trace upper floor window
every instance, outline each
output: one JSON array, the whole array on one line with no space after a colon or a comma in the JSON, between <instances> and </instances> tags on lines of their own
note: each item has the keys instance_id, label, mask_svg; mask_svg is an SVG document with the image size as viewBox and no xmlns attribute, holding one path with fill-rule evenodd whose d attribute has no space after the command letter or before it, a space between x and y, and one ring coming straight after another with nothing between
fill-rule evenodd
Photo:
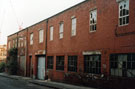
<instances>
[{"instance_id":1,"label":"upper floor window","mask_svg":"<svg viewBox=\"0 0 135 89\"><path fill-rule=\"evenodd\" d=\"M62 22L60 23L59 32L59 38L62 39L63 37L63 31L64 23Z\"/></svg>"},{"instance_id":2,"label":"upper floor window","mask_svg":"<svg viewBox=\"0 0 135 89\"><path fill-rule=\"evenodd\" d=\"M93 32L91 31L96 31L97 27L97 9L90 11L90 31Z\"/></svg>"},{"instance_id":3,"label":"upper floor window","mask_svg":"<svg viewBox=\"0 0 135 89\"><path fill-rule=\"evenodd\" d=\"M50 29L50 41L53 40L53 26L51 26Z\"/></svg>"},{"instance_id":4,"label":"upper floor window","mask_svg":"<svg viewBox=\"0 0 135 89\"><path fill-rule=\"evenodd\" d=\"M17 39L16 37L15 43L15 47L17 47Z\"/></svg>"},{"instance_id":5,"label":"upper floor window","mask_svg":"<svg viewBox=\"0 0 135 89\"><path fill-rule=\"evenodd\" d=\"M30 45L34 44L33 43L33 33L31 33L30 36Z\"/></svg>"},{"instance_id":6,"label":"upper floor window","mask_svg":"<svg viewBox=\"0 0 135 89\"><path fill-rule=\"evenodd\" d=\"M22 48L24 44L22 40L21 45Z\"/></svg>"},{"instance_id":7,"label":"upper floor window","mask_svg":"<svg viewBox=\"0 0 135 89\"><path fill-rule=\"evenodd\" d=\"M43 30L39 30L39 43L42 43L43 41Z\"/></svg>"},{"instance_id":8,"label":"upper floor window","mask_svg":"<svg viewBox=\"0 0 135 89\"><path fill-rule=\"evenodd\" d=\"M9 40L8 45L8 49L12 48L11 47L11 42Z\"/></svg>"},{"instance_id":9,"label":"upper floor window","mask_svg":"<svg viewBox=\"0 0 135 89\"><path fill-rule=\"evenodd\" d=\"M13 47L15 47L15 40L13 40Z\"/></svg>"},{"instance_id":10,"label":"upper floor window","mask_svg":"<svg viewBox=\"0 0 135 89\"><path fill-rule=\"evenodd\" d=\"M76 17L72 18L72 25L71 36L75 36L76 34L76 18L74 18Z\"/></svg>"},{"instance_id":11,"label":"upper floor window","mask_svg":"<svg viewBox=\"0 0 135 89\"><path fill-rule=\"evenodd\" d=\"M119 5L119 24L120 26L127 25L129 22L129 0L124 0L120 2Z\"/></svg>"},{"instance_id":12,"label":"upper floor window","mask_svg":"<svg viewBox=\"0 0 135 89\"><path fill-rule=\"evenodd\" d=\"M18 47L20 47L20 40L18 40Z\"/></svg>"}]
</instances>

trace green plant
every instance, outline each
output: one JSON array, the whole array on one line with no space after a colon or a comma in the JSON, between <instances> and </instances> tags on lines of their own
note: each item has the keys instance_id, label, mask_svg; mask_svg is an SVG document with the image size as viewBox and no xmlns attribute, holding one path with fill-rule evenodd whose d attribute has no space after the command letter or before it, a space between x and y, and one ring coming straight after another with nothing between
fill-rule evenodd
<instances>
[{"instance_id":1,"label":"green plant","mask_svg":"<svg viewBox=\"0 0 135 89\"><path fill-rule=\"evenodd\" d=\"M0 65L0 72L4 72L5 70L5 62L1 62Z\"/></svg>"},{"instance_id":2,"label":"green plant","mask_svg":"<svg viewBox=\"0 0 135 89\"><path fill-rule=\"evenodd\" d=\"M17 50L18 52L17 48L13 48L9 50L8 53L7 62L6 67L8 71L9 74L13 74L13 75L17 74L18 65L17 60Z\"/></svg>"}]
</instances>

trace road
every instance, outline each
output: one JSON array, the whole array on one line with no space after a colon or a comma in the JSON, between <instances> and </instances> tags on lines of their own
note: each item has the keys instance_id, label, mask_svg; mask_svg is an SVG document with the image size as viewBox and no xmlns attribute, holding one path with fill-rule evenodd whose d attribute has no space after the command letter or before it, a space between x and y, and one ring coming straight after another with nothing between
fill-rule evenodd
<instances>
[{"instance_id":1,"label":"road","mask_svg":"<svg viewBox=\"0 0 135 89\"><path fill-rule=\"evenodd\" d=\"M52 89L54 88L50 88L46 87L33 84L27 82L23 80L16 80L8 78L2 77L0 75L0 89Z\"/></svg>"}]
</instances>

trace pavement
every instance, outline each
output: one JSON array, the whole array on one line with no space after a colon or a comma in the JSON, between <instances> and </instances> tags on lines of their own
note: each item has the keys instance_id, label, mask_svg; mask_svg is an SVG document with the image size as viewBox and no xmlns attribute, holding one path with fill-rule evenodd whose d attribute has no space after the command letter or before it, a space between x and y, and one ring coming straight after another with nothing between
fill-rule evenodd
<instances>
[{"instance_id":1,"label":"pavement","mask_svg":"<svg viewBox=\"0 0 135 89\"><path fill-rule=\"evenodd\" d=\"M29 77L25 77L14 75L9 75L5 73L0 73L0 76L12 79L19 80L23 80L30 83L37 84L38 85L47 87L57 89L96 89L98 88L93 88L81 86L78 86L69 84L57 82L55 82L48 80L41 80L33 79Z\"/></svg>"}]
</instances>

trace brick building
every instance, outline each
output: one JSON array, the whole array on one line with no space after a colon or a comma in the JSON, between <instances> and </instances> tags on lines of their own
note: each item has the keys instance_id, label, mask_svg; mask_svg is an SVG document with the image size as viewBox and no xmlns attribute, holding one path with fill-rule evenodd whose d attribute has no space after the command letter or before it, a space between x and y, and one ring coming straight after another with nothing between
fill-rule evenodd
<instances>
[{"instance_id":1,"label":"brick building","mask_svg":"<svg viewBox=\"0 0 135 89\"><path fill-rule=\"evenodd\" d=\"M135 30L134 32L135 24L135 5L134 7L135 1L133 0L86 0L76 5L57 14L44 20L29 27L23 30L23 34L26 35L26 39L25 50L27 47L26 54L26 72L27 76L31 76L35 78L42 79L47 75L50 78L54 80L63 80L66 74L77 73L83 73L89 75L99 75L103 74L107 76L111 75L112 76L131 77L135 77L135 41L134 43L135 35ZM15 34L8 36L8 48L10 48L13 42L10 42L10 40L17 36L16 35L22 33L20 32L15 33ZM17 53L20 54L21 52ZM19 44L18 47L19 49Z\"/></svg>"},{"instance_id":2,"label":"brick building","mask_svg":"<svg viewBox=\"0 0 135 89\"><path fill-rule=\"evenodd\" d=\"M6 60L7 48L7 46L5 45L0 45L0 63L3 62L7 61Z\"/></svg>"}]
</instances>

